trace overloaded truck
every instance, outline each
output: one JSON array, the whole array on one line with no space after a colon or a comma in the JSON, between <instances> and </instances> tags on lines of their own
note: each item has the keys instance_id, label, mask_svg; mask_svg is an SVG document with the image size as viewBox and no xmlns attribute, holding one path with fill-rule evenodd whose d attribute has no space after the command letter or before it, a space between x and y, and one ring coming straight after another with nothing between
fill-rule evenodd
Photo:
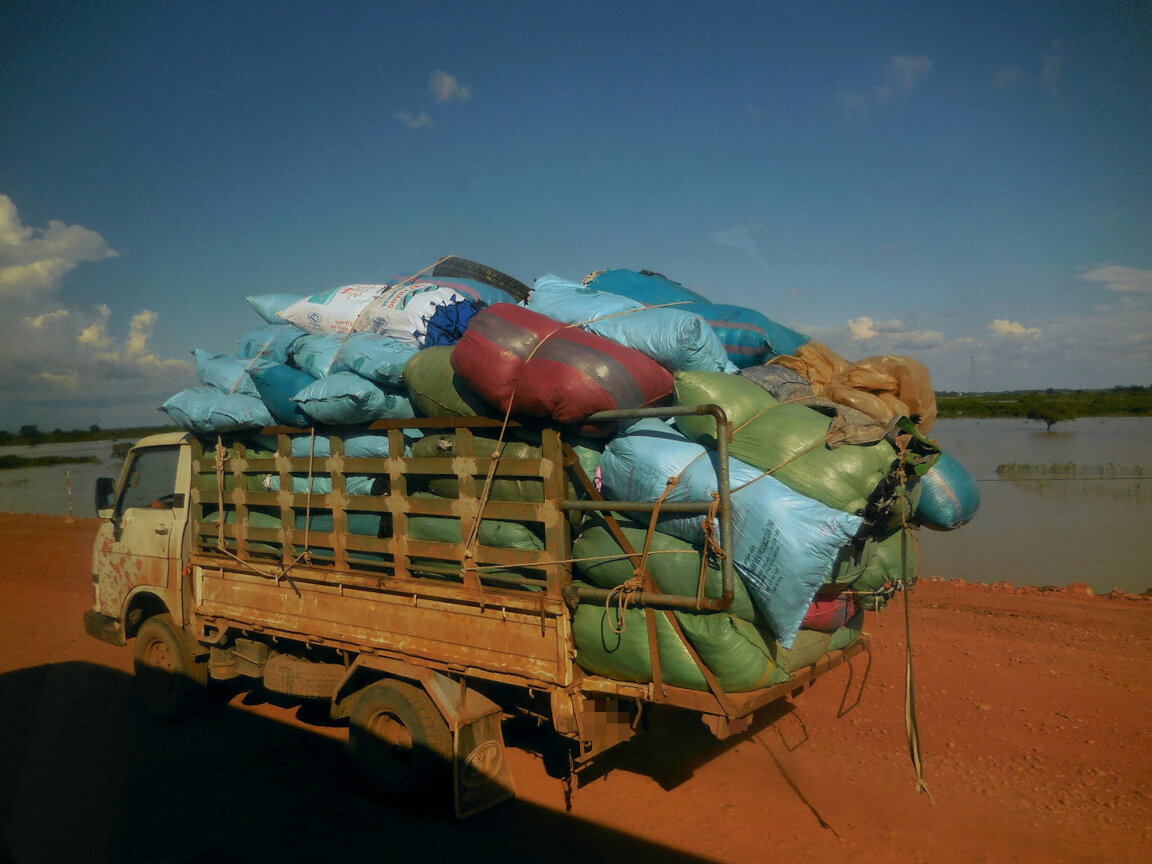
<instances>
[{"instance_id":1,"label":"overloaded truck","mask_svg":"<svg viewBox=\"0 0 1152 864\"><path fill-rule=\"evenodd\" d=\"M329 704L332 718L348 721L351 748L388 797L406 803L431 797L453 777L457 813L470 814L512 794L501 724L519 716L547 727L570 777L642 728L653 703L695 713L720 738L743 732L758 709L794 694L868 646L862 617L915 579L916 553L908 528L954 529L969 520L978 502L974 479L926 438L936 407L926 369L909 358L884 356L853 363L750 310L701 302L702 296L649 271L596 271L579 284L547 275L528 287L471 262L444 258L431 272L384 285L353 285L305 298L271 295L247 298L267 324L241 338L235 357L195 351L201 385L173 395L162 408L184 431L138 441L118 480L98 483L99 533L94 554L95 607L84 618L89 634L123 646L134 639L137 679L152 710L172 718L194 709L221 681Z\"/></svg>"},{"instance_id":2,"label":"overloaded truck","mask_svg":"<svg viewBox=\"0 0 1152 864\"><path fill-rule=\"evenodd\" d=\"M715 489L700 501L667 495L656 501L605 500L587 455L556 426L474 417L386 420L347 429L270 427L229 436L165 433L139 440L126 460L119 481L99 480L96 505L103 520L92 557L96 605L84 615L87 633L118 646L133 642L137 682L150 709L172 719L200 708L211 688L229 680L304 700L326 700L333 718L348 719L350 749L385 794L397 802L426 799L453 784L457 814L468 815L513 794L501 724L516 715L534 718L554 732L576 770L638 731L645 706L657 703L696 713L719 738L744 731L759 708L793 695L869 645L857 625L822 639L816 651L784 650L725 683L722 665L748 649L737 619L726 614L743 590L730 553L732 507L727 450L732 424L715 404L601 412L588 420L601 423L659 422L652 418L686 414L715 424ZM657 583L652 565L670 552L653 527L659 519L681 516L708 523L710 547L692 559L692 585ZM592 670L621 643L626 627L643 652L631 681ZM592 524L615 551L589 561L573 543ZM612 588L583 579L581 569L603 565L624 571ZM586 619L580 644L576 624Z\"/></svg>"}]
</instances>

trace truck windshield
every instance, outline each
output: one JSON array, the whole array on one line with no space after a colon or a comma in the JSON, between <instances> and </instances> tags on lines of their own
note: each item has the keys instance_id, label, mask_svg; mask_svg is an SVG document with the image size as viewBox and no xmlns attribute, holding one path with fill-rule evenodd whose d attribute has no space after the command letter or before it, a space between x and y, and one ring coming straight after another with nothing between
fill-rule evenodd
<instances>
[{"instance_id":1,"label":"truck windshield","mask_svg":"<svg viewBox=\"0 0 1152 864\"><path fill-rule=\"evenodd\" d=\"M157 448L138 452L133 459L126 483L122 493L119 508L121 512L130 508L169 508L173 506L177 466L179 455L179 448Z\"/></svg>"}]
</instances>

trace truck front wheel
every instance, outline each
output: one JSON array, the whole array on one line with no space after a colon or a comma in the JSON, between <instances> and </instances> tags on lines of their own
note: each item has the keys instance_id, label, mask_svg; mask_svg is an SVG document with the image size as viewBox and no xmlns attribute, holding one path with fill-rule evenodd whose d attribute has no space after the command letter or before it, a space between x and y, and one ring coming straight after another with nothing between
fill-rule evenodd
<instances>
[{"instance_id":1,"label":"truck front wheel","mask_svg":"<svg viewBox=\"0 0 1152 864\"><path fill-rule=\"evenodd\" d=\"M433 702L424 691L402 681L384 680L366 687L355 701L350 717L349 742L353 753L369 777L388 800L396 804L424 804L445 787L450 771L452 756L452 737L447 724Z\"/></svg>"},{"instance_id":2,"label":"truck front wheel","mask_svg":"<svg viewBox=\"0 0 1152 864\"><path fill-rule=\"evenodd\" d=\"M137 633L134 652L135 673L138 687L146 705L154 714L165 719L177 720L194 713L204 699L208 673L207 664L195 662L192 643L183 629L176 626L169 614L152 616L144 622Z\"/></svg>"}]
</instances>

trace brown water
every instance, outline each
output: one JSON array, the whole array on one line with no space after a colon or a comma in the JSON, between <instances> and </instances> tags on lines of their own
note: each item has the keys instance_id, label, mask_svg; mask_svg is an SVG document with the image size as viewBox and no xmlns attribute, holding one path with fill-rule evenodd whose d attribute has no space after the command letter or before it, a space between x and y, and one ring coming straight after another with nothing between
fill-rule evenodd
<instances>
[{"instance_id":1,"label":"brown water","mask_svg":"<svg viewBox=\"0 0 1152 864\"><path fill-rule=\"evenodd\" d=\"M1060 586L1083 581L1099 594L1118 589L1139 594L1152 587L1152 418L1088 418L1058 424L1048 433L1043 425L1014 420L939 420L930 436L956 457L980 480L981 505L971 523L953 532L919 531L922 576L985 582L1009 581L1019 585ZM1014 465L1014 470L997 475L999 465Z\"/></svg>"}]
</instances>

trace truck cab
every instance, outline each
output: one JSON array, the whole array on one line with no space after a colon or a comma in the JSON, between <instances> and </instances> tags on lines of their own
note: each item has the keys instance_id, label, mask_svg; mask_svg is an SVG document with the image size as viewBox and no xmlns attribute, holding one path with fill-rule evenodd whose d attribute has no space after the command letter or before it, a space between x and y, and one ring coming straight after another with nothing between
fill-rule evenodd
<instances>
[{"instance_id":1,"label":"truck cab","mask_svg":"<svg viewBox=\"0 0 1152 864\"><path fill-rule=\"evenodd\" d=\"M188 553L189 487L191 472L189 440L187 433L165 433L142 438L128 454L118 481L101 477L96 486L96 509L103 521L94 544L92 566L95 606L84 615L88 634L117 645L125 645L148 617L166 613L183 625L188 612L181 579Z\"/></svg>"}]
</instances>

